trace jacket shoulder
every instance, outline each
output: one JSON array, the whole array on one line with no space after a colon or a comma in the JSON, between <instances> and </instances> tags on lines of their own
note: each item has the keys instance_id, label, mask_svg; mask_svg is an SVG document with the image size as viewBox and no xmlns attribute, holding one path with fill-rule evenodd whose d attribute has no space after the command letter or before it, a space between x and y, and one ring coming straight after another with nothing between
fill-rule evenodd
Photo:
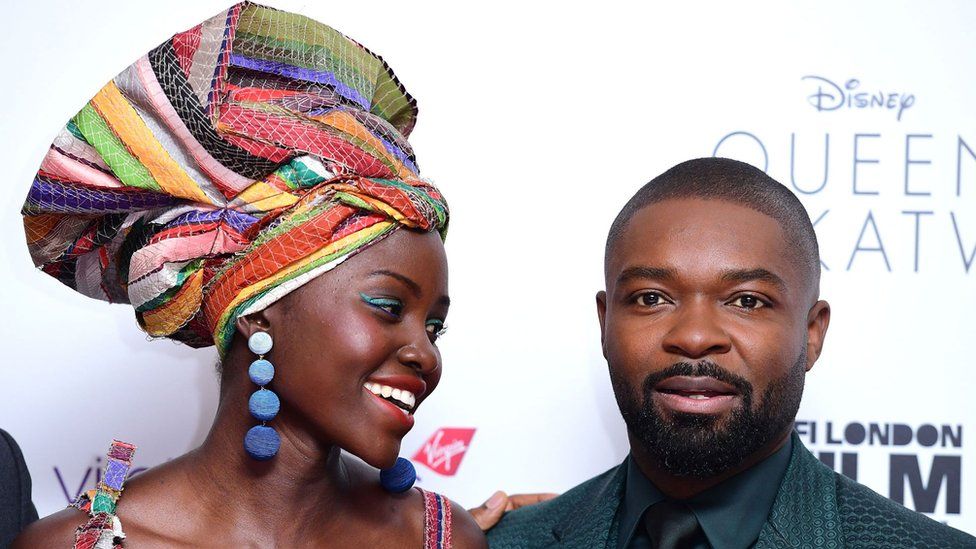
<instances>
[{"instance_id":1,"label":"jacket shoulder","mask_svg":"<svg viewBox=\"0 0 976 549\"><path fill-rule=\"evenodd\" d=\"M17 533L24 529L27 525L37 520L37 513L31 499L31 479L22 452L13 437L4 430L0 429L0 491L3 495L3 503L0 507L0 547L6 547Z\"/></svg>"},{"instance_id":2,"label":"jacket shoulder","mask_svg":"<svg viewBox=\"0 0 976 549\"><path fill-rule=\"evenodd\" d=\"M953 548L976 548L976 538L943 524L901 505L842 475L835 473L838 510L846 546L868 549L907 548L919 546Z\"/></svg>"},{"instance_id":3,"label":"jacket shoulder","mask_svg":"<svg viewBox=\"0 0 976 549\"><path fill-rule=\"evenodd\" d=\"M4 481L4 486L13 485L20 485L24 476L24 460L19 447L11 435L0 428L0 473Z\"/></svg>"},{"instance_id":4,"label":"jacket shoulder","mask_svg":"<svg viewBox=\"0 0 976 549\"><path fill-rule=\"evenodd\" d=\"M621 466L617 466L574 487L560 496L548 501L526 507L507 513L499 523L487 533L490 547L504 549L517 549L543 547L554 542L553 529L567 519L583 505L589 503L606 485Z\"/></svg>"}]
</instances>

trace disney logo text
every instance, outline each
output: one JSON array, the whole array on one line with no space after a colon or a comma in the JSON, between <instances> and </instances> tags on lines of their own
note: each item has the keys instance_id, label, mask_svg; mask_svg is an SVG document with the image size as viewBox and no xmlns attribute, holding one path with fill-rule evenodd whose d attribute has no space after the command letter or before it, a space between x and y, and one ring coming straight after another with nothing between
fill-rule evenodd
<instances>
[{"instance_id":1,"label":"disney logo text","mask_svg":"<svg viewBox=\"0 0 976 549\"><path fill-rule=\"evenodd\" d=\"M819 111L831 111L843 108L854 109L869 109L878 108L897 111L896 119L900 121L903 112L916 103L914 94L893 92L886 93L880 90L876 92L858 91L861 82L857 79L849 79L841 86L828 79L818 76L809 75L801 78L814 82L817 86L816 91L807 97L809 103Z\"/></svg>"}]
</instances>

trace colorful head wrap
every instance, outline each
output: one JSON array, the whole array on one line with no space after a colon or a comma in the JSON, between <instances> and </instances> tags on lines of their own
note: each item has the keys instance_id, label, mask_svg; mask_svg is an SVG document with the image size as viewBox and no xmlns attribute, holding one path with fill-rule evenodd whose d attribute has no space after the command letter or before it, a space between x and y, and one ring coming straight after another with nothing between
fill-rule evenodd
<instances>
[{"instance_id":1,"label":"colorful head wrap","mask_svg":"<svg viewBox=\"0 0 976 549\"><path fill-rule=\"evenodd\" d=\"M440 192L420 177L407 138L416 121L416 104L381 58L331 28L306 17L244 2L163 43L135 62L102 88L59 134L44 159L22 210L32 260L45 272L83 294L108 301L132 303L141 327L152 336L172 338L196 347L215 344L223 355L235 331L234 319L263 308L401 226L445 233L449 214Z\"/></svg>"}]
</instances>

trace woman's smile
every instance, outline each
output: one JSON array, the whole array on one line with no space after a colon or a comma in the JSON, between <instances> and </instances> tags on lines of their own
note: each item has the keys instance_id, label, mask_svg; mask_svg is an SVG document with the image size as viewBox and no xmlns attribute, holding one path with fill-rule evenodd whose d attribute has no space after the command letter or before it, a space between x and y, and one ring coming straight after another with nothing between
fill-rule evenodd
<instances>
[{"instance_id":1,"label":"woman's smile","mask_svg":"<svg viewBox=\"0 0 976 549\"><path fill-rule=\"evenodd\" d=\"M366 398L382 410L385 416L395 418L397 427L401 428L406 427L404 433L413 427L414 421L413 415L426 393L426 384L424 380L416 376L404 375L376 375L370 377L363 386Z\"/></svg>"}]
</instances>

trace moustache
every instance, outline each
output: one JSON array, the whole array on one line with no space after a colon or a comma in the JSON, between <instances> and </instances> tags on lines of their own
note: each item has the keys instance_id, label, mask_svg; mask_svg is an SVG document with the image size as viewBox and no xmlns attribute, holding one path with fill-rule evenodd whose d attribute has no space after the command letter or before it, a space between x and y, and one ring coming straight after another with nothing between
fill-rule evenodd
<instances>
[{"instance_id":1,"label":"moustache","mask_svg":"<svg viewBox=\"0 0 976 549\"><path fill-rule=\"evenodd\" d=\"M687 362L678 362L660 371L648 375L642 384L645 396L650 394L656 385L666 379L677 376L700 377L710 377L735 387L747 405L751 401L753 390L752 384L746 379L727 370L708 360L693 363Z\"/></svg>"}]
</instances>

